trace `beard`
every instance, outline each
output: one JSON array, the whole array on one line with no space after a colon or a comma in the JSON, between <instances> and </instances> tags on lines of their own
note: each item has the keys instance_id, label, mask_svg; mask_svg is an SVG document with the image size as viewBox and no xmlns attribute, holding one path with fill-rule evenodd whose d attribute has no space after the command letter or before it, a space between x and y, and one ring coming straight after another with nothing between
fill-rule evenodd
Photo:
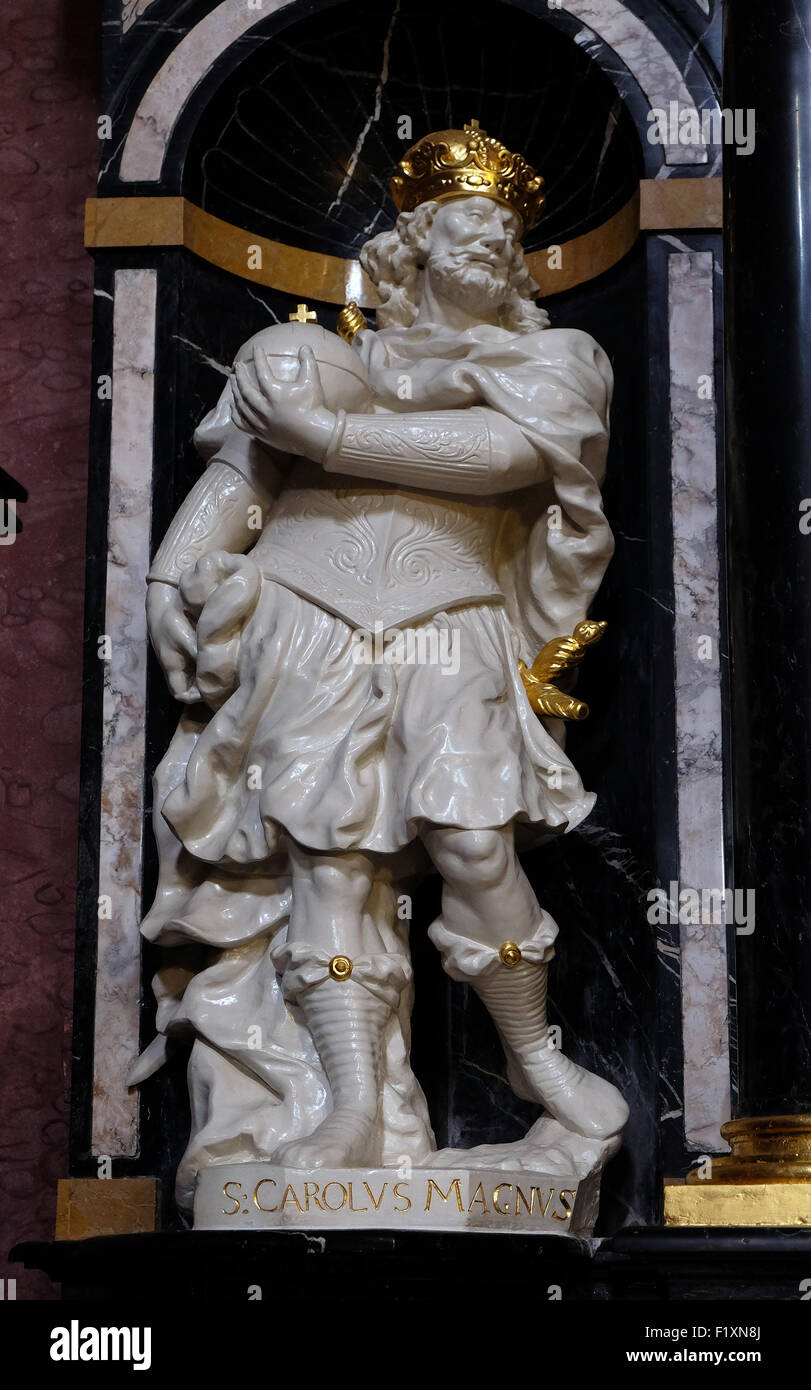
<instances>
[{"instance_id":1,"label":"beard","mask_svg":"<svg viewBox=\"0 0 811 1390\"><path fill-rule=\"evenodd\" d=\"M432 281L437 292L458 308L472 315L480 314L488 318L498 311L505 302L508 292L508 273L504 266L490 266L480 261L472 260L464 250L456 252L447 252L430 258L429 267Z\"/></svg>"}]
</instances>

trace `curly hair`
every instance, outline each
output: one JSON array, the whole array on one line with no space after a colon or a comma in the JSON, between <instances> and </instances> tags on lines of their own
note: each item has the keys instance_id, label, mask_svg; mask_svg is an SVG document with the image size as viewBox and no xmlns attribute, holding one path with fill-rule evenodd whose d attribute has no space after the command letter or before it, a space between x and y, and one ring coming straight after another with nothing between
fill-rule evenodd
<instances>
[{"instance_id":1,"label":"curly hair","mask_svg":"<svg viewBox=\"0 0 811 1390\"><path fill-rule=\"evenodd\" d=\"M401 213L393 229L379 234L364 245L360 253L361 265L376 287L380 298L376 321L380 327L409 327L415 322L419 306L417 296L419 276L427 257L427 235L439 205L438 201L426 201L411 212ZM515 245L509 271L508 286L499 314L501 326L513 332L534 332L549 326L549 317L546 311L534 302L540 290L529 271L521 245Z\"/></svg>"}]
</instances>

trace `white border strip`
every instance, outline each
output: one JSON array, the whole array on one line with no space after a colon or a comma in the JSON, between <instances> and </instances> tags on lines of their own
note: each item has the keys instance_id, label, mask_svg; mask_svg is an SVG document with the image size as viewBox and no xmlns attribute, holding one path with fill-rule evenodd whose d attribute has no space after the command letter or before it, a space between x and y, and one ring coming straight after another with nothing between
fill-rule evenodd
<instances>
[{"instance_id":1,"label":"white border strip","mask_svg":"<svg viewBox=\"0 0 811 1390\"><path fill-rule=\"evenodd\" d=\"M196 87L223 53L253 27L290 4L293 0L263 0L261 8L249 7L247 0L224 0L183 38L164 63L148 87L135 113L122 153L120 177L123 181L160 180L164 157L177 120Z\"/></svg>"},{"instance_id":2,"label":"white border strip","mask_svg":"<svg viewBox=\"0 0 811 1390\"><path fill-rule=\"evenodd\" d=\"M110 644L104 684L99 881L100 906L94 1028L94 1084L92 1150L95 1155L130 1156L138 1152L138 1098L126 1090L126 1078L139 1050L141 948L140 941L142 842L143 838L147 637L145 610L146 575L149 567L152 487L157 270L126 269L115 271L113 379L105 632ZM109 916L102 909L106 898Z\"/></svg>"},{"instance_id":3,"label":"white border strip","mask_svg":"<svg viewBox=\"0 0 811 1390\"><path fill-rule=\"evenodd\" d=\"M577 18L615 52L630 72L648 101L649 107L668 111L670 101L677 102L680 108L694 108L694 103L675 60L646 24L619 0L563 0L560 8ZM702 146L685 146L677 143L663 145L665 162L669 165L704 164L709 160L707 150Z\"/></svg>"},{"instance_id":4,"label":"white border strip","mask_svg":"<svg viewBox=\"0 0 811 1390\"><path fill-rule=\"evenodd\" d=\"M720 633L716 419L714 393L713 253L704 251L672 254L668 262L672 511L673 519L679 870L679 890L725 889L723 803L722 720L719 643ZM681 924L685 1132L688 1147L710 1153L723 1147L718 1128L730 1115L730 1088L726 930L723 920Z\"/></svg>"}]
</instances>

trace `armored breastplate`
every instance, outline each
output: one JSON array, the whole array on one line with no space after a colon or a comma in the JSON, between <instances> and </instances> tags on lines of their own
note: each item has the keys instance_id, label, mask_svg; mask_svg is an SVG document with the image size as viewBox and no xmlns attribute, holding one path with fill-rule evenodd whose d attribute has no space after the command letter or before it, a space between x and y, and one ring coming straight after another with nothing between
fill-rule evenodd
<instances>
[{"instance_id":1,"label":"armored breastplate","mask_svg":"<svg viewBox=\"0 0 811 1390\"><path fill-rule=\"evenodd\" d=\"M262 573L345 619L351 625L369 630L404 625L466 601L502 598L491 560L492 500L464 501L451 497L364 485L357 479L326 475L315 466L300 462L274 505L252 554Z\"/></svg>"}]
</instances>

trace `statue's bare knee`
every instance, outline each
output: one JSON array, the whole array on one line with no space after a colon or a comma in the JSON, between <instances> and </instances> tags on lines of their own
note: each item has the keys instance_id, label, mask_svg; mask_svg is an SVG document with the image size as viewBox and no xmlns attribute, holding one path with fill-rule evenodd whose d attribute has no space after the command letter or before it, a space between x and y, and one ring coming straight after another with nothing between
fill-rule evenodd
<instances>
[{"instance_id":1,"label":"statue's bare knee","mask_svg":"<svg viewBox=\"0 0 811 1390\"><path fill-rule=\"evenodd\" d=\"M511 933L531 927L539 912L537 901L517 858L514 846L512 826L480 830L461 830L451 827L435 827L424 836L426 847L443 880L442 918L448 930L489 943L503 941L508 934L506 924L510 924Z\"/></svg>"},{"instance_id":2,"label":"statue's bare knee","mask_svg":"<svg viewBox=\"0 0 811 1390\"><path fill-rule=\"evenodd\" d=\"M513 854L511 828L470 830L453 827L431 827L423 836L428 852L446 884L456 891L479 891L497 888L502 884L508 872Z\"/></svg>"},{"instance_id":3,"label":"statue's bare knee","mask_svg":"<svg viewBox=\"0 0 811 1390\"><path fill-rule=\"evenodd\" d=\"M332 945L336 953L350 953L362 949L373 949L376 943L368 940L370 928L364 921L364 913L374 880L375 865L368 857L360 853L348 852L324 854L307 850L291 841L289 849L293 884L293 902L290 927L290 938Z\"/></svg>"}]
</instances>

